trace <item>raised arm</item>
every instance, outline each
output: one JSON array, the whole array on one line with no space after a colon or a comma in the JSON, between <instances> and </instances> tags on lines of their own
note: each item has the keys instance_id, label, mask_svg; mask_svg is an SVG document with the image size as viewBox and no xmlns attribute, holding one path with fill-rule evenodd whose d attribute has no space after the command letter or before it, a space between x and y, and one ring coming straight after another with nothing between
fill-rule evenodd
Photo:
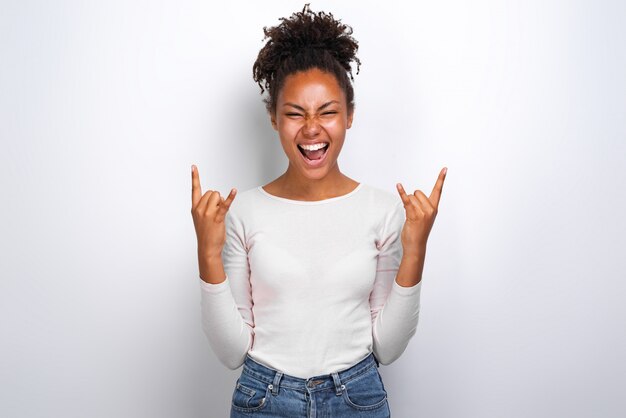
<instances>
[{"instance_id":1,"label":"raised arm","mask_svg":"<svg viewBox=\"0 0 626 418\"><path fill-rule=\"evenodd\" d=\"M210 190L202 195L198 170L192 165L192 213L198 241L198 258L200 275L202 326L212 348L220 361L227 367L233 370L241 366L252 343L253 334L252 305L249 281L249 270L242 225L235 220L230 208L237 190L233 188L226 200L220 196L219 192Z\"/></svg>"},{"instance_id":2,"label":"raised arm","mask_svg":"<svg viewBox=\"0 0 626 418\"><path fill-rule=\"evenodd\" d=\"M226 241L222 254L224 268L227 274L225 282L217 284L210 284L200 280L201 291L202 323L204 332L208 339L213 350L221 362L230 369L234 370L242 365L248 351L252 346L254 335L254 323L252 311L252 298L249 278L250 272L242 225L236 217L235 212L231 210L226 217Z\"/></svg>"},{"instance_id":3,"label":"raised arm","mask_svg":"<svg viewBox=\"0 0 626 418\"><path fill-rule=\"evenodd\" d=\"M409 196L399 182L397 187L401 200L389 217L385 224L380 243L377 273L374 289L370 298L370 304L372 312L374 353L382 364L389 364L399 357L416 331L419 315L421 284L428 237L437 214L443 186L447 171L446 166L441 170L431 193L428 197L419 189Z\"/></svg>"},{"instance_id":4,"label":"raised arm","mask_svg":"<svg viewBox=\"0 0 626 418\"><path fill-rule=\"evenodd\" d=\"M372 322L373 344L373 352L381 364L386 365L396 360L404 351L416 331L419 316L421 281L414 285L409 287L400 286L395 280L402 262L403 254L403 249L400 236L405 217L402 202L399 202L386 218L378 245L379 252L375 282L370 298L370 306Z\"/></svg>"}]
</instances>

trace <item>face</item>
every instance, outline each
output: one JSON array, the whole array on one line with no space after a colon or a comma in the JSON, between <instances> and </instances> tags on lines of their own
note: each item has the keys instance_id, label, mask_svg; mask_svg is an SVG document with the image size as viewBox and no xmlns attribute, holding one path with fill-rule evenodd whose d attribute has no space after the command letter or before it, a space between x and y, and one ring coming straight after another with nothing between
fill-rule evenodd
<instances>
[{"instance_id":1,"label":"face","mask_svg":"<svg viewBox=\"0 0 626 418\"><path fill-rule=\"evenodd\" d=\"M351 126L354 113L348 114L345 95L334 75L313 68L309 70L292 74L287 77L277 99L276 111L271 116L272 126L279 134L282 147L289 160L288 170L299 177L303 176L309 179L320 179L332 172L338 172L337 159L342 148L346 132ZM310 160L304 156L299 146L321 144L328 144L321 158ZM319 151L311 157L318 157Z\"/></svg>"}]
</instances>

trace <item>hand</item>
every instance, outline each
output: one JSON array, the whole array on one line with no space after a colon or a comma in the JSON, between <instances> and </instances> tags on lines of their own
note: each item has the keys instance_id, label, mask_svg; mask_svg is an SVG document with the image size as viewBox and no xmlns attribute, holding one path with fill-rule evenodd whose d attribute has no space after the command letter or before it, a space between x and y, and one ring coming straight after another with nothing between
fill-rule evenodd
<instances>
[{"instance_id":1,"label":"hand","mask_svg":"<svg viewBox=\"0 0 626 418\"><path fill-rule=\"evenodd\" d=\"M407 195L403 187L400 183L396 185L404 206L406 213L406 219L401 234L404 256L419 256L425 253L426 246L428 237L433 225L437 213L443 185L447 173L447 169L445 166L441 171L429 198L421 190L417 190L411 195Z\"/></svg>"},{"instance_id":2,"label":"hand","mask_svg":"<svg viewBox=\"0 0 626 418\"><path fill-rule=\"evenodd\" d=\"M236 189L232 188L229 195L225 200L218 191L208 190L203 196L202 194L198 171L196 166L192 164L192 207L191 211L198 241L198 253L208 257L219 257L226 239L226 234L224 221L226 214L230 207L236 194Z\"/></svg>"}]
</instances>

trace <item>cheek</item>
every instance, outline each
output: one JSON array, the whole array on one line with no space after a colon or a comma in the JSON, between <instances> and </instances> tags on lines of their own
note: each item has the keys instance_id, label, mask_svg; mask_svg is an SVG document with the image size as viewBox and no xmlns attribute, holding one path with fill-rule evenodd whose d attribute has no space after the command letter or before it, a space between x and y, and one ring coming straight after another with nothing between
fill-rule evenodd
<instances>
[{"instance_id":1,"label":"cheek","mask_svg":"<svg viewBox=\"0 0 626 418\"><path fill-rule=\"evenodd\" d=\"M320 122L321 126L330 131L336 131L345 129L345 123L343 120L339 119L334 119L330 120L325 120Z\"/></svg>"},{"instance_id":2,"label":"cheek","mask_svg":"<svg viewBox=\"0 0 626 418\"><path fill-rule=\"evenodd\" d=\"M279 126L278 124L278 129L281 135L282 136L288 138L292 137L297 134L297 132L301 129L302 125L292 121L282 122Z\"/></svg>"}]
</instances>

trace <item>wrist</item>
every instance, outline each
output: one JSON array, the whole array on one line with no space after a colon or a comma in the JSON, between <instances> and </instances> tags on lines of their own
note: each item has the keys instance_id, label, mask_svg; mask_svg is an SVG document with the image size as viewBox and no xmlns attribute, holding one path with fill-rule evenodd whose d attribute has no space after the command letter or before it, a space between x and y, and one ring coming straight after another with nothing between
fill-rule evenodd
<instances>
[{"instance_id":1,"label":"wrist","mask_svg":"<svg viewBox=\"0 0 626 418\"><path fill-rule=\"evenodd\" d=\"M216 261L220 259L221 259L222 250L221 249L217 250L214 249L208 250L198 247L198 257L201 259L208 261Z\"/></svg>"},{"instance_id":2,"label":"wrist","mask_svg":"<svg viewBox=\"0 0 626 418\"><path fill-rule=\"evenodd\" d=\"M417 249L403 253L396 279L396 283L403 287L410 287L414 286L421 281L425 257L425 246L420 249Z\"/></svg>"},{"instance_id":3,"label":"wrist","mask_svg":"<svg viewBox=\"0 0 626 418\"><path fill-rule=\"evenodd\" d=\"M403 251L402 258L402 259L406 259L408 261L414 261L422 259L425 257L426 249L425 245L416 249L409 250L405 251Z\"/></svg>"},{"instance_id":4,"label":"wrist","mask_svg":"<svg viewBox=\"0 0 626 418\"><path fill-rule=\"evenodd\" d=\"M200 278L207 283L216 284L223 282L225 280L226 276L224 269L220 250L220 252L198 249L198 261Z\"/></svg>"}]
</instances>

